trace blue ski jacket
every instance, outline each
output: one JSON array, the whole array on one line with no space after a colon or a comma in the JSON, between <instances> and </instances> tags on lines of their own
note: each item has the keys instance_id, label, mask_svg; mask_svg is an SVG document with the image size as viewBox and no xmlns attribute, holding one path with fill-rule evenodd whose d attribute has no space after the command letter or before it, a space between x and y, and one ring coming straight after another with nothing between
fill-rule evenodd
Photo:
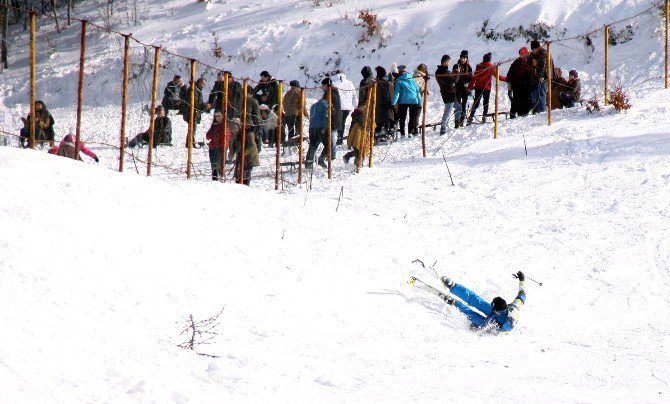
<instances>
[{"instance_id":1,"label":"blue ski jacket","mask_svg":"<svg viewBox=\"0 0 670 404\"><path fill-rule=\"evenodd\" d=\"M310 111L310 118L309 129L328 129L328 101L323 98L311 106Z\"/></svg>"},{"instance_id":2,"label":"blue ski jacket","mask_svg":"<svg viewBox=\"0 0 670 404\"><path fill-rule=\"evenodd\" d=\"M395 80L394 95L392 102L393 105L401 104L422 105L422 96L418 85L415 80L408 72L404 72Z\"/></svg>"},{"instance_id":3,"label":"blue ski jacket","mask_svg":"<svg viewBox=\"0 0 670 404\"><path fill-rule=\"evenodd\" d=\"M519 292L514 300L504 311L498 312L493 312L491 303L483 299L475 293L460 284L455 284L450 291L453 295L461 299L463 301L457 300L454 304L461 312L465 314L472 323L479 328L483 328L490 325L495 324L500 331L506 333L512 330L518 321L520 309L525 304L526 296L523 282L519 282Z\"/></svg>"}]
</instances>

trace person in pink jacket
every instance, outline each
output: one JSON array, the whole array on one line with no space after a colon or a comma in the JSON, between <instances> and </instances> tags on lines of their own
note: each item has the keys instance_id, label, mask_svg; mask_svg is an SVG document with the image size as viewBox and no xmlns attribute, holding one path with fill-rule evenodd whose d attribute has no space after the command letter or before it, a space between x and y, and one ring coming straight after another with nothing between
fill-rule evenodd
<instances>
[{"instance_id":1,"label":"person in pink jacket","mask_svg":"<svg viewBox=\"0 0 670 404\"><path fill-rule=\"evenodd\" d=\"M55 146L48 151L49 153L77 160L82 160L80 155L75 156L75 138L72 134L68 134L62 140L59 145ZM84 143L80 139L79 144L79 151L84 154L92 158L97 162L99 162L99 159L96 154L86 147Z\"/></svg>"}]
</instances>

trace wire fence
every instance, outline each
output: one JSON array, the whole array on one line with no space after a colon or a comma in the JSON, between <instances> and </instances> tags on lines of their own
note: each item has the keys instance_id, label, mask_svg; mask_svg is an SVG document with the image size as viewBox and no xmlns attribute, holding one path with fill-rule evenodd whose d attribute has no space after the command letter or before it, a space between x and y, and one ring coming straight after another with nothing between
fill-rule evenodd
<instances>
[{"instance_id":1,"label":"wire fence","mask_svg":"<svg viewBox=\"0 0 670 404\"><path fill-rule=\"evenodd\" d=\"M500 128L520 117L527 126L551 125L553 110L571 107L589 107L596 103L606 106L612 89L655 88L668 87L668 0L661 0L639 13L584 34L547 42L527 55L515 55L496 63L455 72L449 67L446 74L414 74L422 92L422 104L408 108L392 105L395 75L372 77L366 85L349 89L336 82L331 86L305 87L270 77L261 81L235 77L231 73L81 19L72 18L73 25L57 33L52 15L40 15L30 10L30 36L17 36L11 43L11 68L26 72L27 82L17 83L13 96L16 105L0 130L0 144L51 149L70 134L77 150L90 146L109 168L168 178L181 177L245 182L253 167L253 178L274 179L275 190L311 182L312 176L332 178L358 171L361 166L406 157L401 153L396 156L389 145L402 136L421 138L414 143L426 158L426 137L439 136L448 128L474 124L487 124L486 133L498 138ZM463 110L461 121L452 114L445 127L441 123L445 103L440 78L450 77ZM49 61L56 58L78 67L55 69ZM651 44L648 55L641 55L636 38ZM636 57L646 57L649 69L640 69ZM576 78L581 85L575 95ZM17 8L1 5L11 11Z\"/></svg>"}]
</instances>

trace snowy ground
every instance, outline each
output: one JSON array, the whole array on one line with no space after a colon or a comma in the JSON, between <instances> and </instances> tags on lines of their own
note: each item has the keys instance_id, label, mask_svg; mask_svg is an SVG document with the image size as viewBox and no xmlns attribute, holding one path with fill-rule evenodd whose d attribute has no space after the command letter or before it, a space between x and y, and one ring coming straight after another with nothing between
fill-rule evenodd
<instances>
[{"instance_id":1,"label":"snowy ground","mask_svg":"<svg viewBox=\"0 0 670 404\"><path fill-rule=\"evenodd\" d=\"M490 125L478 125L457 131L448 140L429 131L426 159L421 158L419 138L375 149L375 166L356 175L338 159L332 182L316 170L311 191L305 186L290 186L282 193L268 192L274 181L259 177L252 188L203 181L187 181L175 175L137 176L130 162L125 173L112 172L114 151L94 148L104 158L101 166L70 161L39 151L0 147L0 324L0 402L265 402L424 402L493 400L503 402L665 402L670 392L670 350L666 339L670 321L663 311L670 303L670 156L670 123L661 118L670 113L670 95L654 83L635 89L632 110L620 115L608 109L594 116L579 108L555 112L553 126L546 127L543 116L502 122L500 139L492 140ZM479 336L468 331L467 319L435 297L405 283L411 274L437 285L429 271L412 262L417 258L490 298L499 295L511 301L517 290L511 274L519 270L544 283L542 287L527 280L528 299L517 328L505 337ZM222 310L217 338L199 351L219 357L200 356L177 347L186 316L204 319ZM598 13L623 13L617 2L597 2ZM522 2L526 9L551 14L550 2ZM19 109L15 95L6 92L3 104ZM405 3L387 2L386 9L406 12ZM274 155L263 152L264 170ZM63 107L61 123L73 110ZM91 122L105 114L84 115ZM455 180L452 187L445 160ZM114 106L99 105L94 113ZM440 2L427 2L430 11Z\"/></svg>"}]
</instances>

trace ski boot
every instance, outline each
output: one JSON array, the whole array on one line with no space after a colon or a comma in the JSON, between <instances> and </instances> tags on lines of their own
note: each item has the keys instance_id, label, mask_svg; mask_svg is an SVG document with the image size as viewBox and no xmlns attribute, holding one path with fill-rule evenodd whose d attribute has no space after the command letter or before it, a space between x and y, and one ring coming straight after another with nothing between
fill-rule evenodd
<instances>
[{"instance_id":1,"label":"ski boot","mask_svg":"<svg viewBox=\"0 0 670 404\"><path fill-rule=\"evenodd\" d=\"M455 299L447 294L441 293L438 296L445 301L446 304L450 305L454 305L455 301Z\"/></svg>"},{"instance_id":2,"label":"ski boot","mask_svg":"<svg viewBox=\"0 0 670 404\"><path fill-rule=\"evenodd\" d=\"M445 287L450 290L455 284L455 282L449 278L445 276L441 276L440 279Z\"/></svg>"}]
</instances>

